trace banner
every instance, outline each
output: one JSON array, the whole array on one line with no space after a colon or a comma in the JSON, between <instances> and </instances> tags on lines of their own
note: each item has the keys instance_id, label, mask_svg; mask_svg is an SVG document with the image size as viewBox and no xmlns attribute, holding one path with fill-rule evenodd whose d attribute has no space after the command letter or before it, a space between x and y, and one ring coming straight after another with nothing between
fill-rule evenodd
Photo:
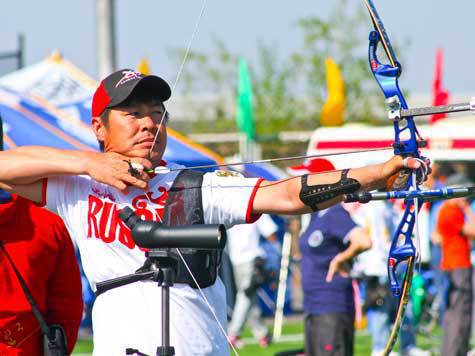
<instances>
[{"instance_id":1,"label":"banner","mask_svg":"<svg viewBox=\"0 0 475 356\"><path fill-rule=\"evenodd\" d=\"M433 98L432 103L433 106L448 105L449 101L449 92L443 87L442 82L443 55L442 49L438 47L436 54L434 77L432 87ZM447 114L443 113L439 114L435 114L430 117L430 122L433 123L437 121L447 117Z\"/></svg>"},{"instance_id":2,"label":"banner","mask_svg":"<svg viewBox=\"0 0 475 356\"><path fill-rule=\"evenodd\" d=\"M246 135L248 141L255 141L255 134L254 117L252 100L253 102L252 85L247 65L244 59L240 59L238 71L238 87L236 101L236 122L240 131Z\"/></svg>"},{"instance_id":3,"label":"banner","mask_svg":"<svg viewBox=\"0 0 475 356\"><path fill-rule=\"evenodd\" d=\"M320 122L322 126L340 126L343 124L343 120L345 103L344 83L342 79L340 71L336 63L330 57L326 59L326 73L328 98L324 105L321 113Z\"/></svg>"}]
</instances>

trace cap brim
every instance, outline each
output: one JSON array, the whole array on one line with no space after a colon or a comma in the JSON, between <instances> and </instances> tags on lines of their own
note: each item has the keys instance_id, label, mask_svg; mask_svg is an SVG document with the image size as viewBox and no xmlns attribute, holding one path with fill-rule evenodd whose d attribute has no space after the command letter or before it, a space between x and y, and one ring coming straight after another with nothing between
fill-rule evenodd
<instances>
[{"instance_id":1,"label":"cap brim","mask_svg":"<svg viewBox=\"0 0 475 356\"><path fill-rule=\"evenodd\" d=\"M146 86L151 92L155 93L157 97L160 101L164 102L170 98L171 94L171 89L167 82L161 78L157 76L153 75L148 75L136 81L132 81L123 85L119 93L117 93L115 97L113 97L107 106L109 108L120 105L123 102L132 94L135 89L139 87Z\"/></svg>"},{"instance_id":2,"label":"cap brim","mask_svg":"<svg viewBox=\"0 0 475 356\"><path fill-rule=\"evenodd\" d=\"M287 171L288 173L295 176L299 175L331 171L335 169L334 165L330 161L326 159L319 158L315 158L306 161L299 165L287 167Z\"/></svg>"}]
</instances>

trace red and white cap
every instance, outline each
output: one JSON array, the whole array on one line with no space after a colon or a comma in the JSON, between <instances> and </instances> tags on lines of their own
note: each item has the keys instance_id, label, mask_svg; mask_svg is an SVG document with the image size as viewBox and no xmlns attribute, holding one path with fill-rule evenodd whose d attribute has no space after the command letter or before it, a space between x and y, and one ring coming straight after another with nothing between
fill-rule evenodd
<instances>
[{"instance_id":1,"label":"red and white cap","mask_svg":"<svg viewBox=\"0 0 475 356\"><path fill-rule=\"evenodd\" d=\"M303 164L289 167L287 169L288 173L292 175L297 176L305 174L315 173L335 170L334 166L329 160L321 158L316 158L312 159L306 160Z\"/></svg>"},{"instance_id":2,"label":"red and white cap","mask_svg":"<svg viewBox=\"0 0 475 356\"><path fill-rule=\"evenodd\" d=\"M171 95L171 89L167 82L163 79L154 75L145 75L131 69L121 69L111 74L101 81L100 85L95 91L92 102L92 116L97 117L101 115L106 108L116 106L125 101L139 84L144 86L156 95L158 100L163 102L169 99Z\"/></svg>"}]
</instances>

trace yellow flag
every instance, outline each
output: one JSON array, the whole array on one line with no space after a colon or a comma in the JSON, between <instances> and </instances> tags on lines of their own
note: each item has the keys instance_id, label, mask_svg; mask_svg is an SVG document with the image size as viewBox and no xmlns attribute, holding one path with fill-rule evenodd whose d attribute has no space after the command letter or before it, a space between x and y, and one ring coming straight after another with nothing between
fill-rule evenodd
<instances>
[{"instance_id":1,"label":"yellow flag","mask_svg":"<svg viewBox=\"0 0 475 356\"><path fill-rule=\"evenodd\" d=\"M137 71L145 75L150 75L151 73L150 67L148 61L144 58L142 58L138 66Z\"/></svg>"},{"instance_id":2,"label":"yellow flag","mask_svg":"<svg viewBox=\"0 0 475 356\"><path fill-rule=\"evenodd\" d=\"M326 58L326 74L328 98L322 109L320 121L322 126L339 126L343 124L343 119L345 104L344 83L342 79L340 71L336 63L330 58Z\"/></svg>"}]
</instances>

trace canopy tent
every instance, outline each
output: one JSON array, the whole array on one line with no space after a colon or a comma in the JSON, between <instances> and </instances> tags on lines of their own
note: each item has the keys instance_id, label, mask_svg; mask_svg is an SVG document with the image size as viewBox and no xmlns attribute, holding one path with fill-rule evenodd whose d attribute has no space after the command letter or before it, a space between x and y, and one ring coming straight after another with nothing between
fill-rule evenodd
<instances>
[{"instance_id":1,"label":"canopy tent","mask_svg":"<svg viewBox=\"0 0 475 356\"><path fill-rule=\"evenodd\" d=\"M337 169L347 167L356 167L371 163L381 162L393 156L391 146L394 142L394 131L393 126L377 127L359 124L348 124L340 127L323 127L315 130L308 145L307 154L311 155L318 154L341 153L358 150L381 148L388 148L388 150L344 155L339 155L328 157ZM467 116L453 116L453 119L441 120L432 125L418 125L418 130L427 143L426 147L421 150L424 155L436 161L471 160L475 160L475 128L473 117Z\"/></svg>"},{"instance_id":2,"label":"canopy tent","mask_svg":"<svg viewBox=\"0 0 475 356\"><path fill-rule=\"evenodd\" d=\"M4 138L5 149L26 145L42 145L66 149L96 150L97 142L80 122L79 120L65 115L58 116L58 110L53 107L48 108L44 106L37 100L0 86L0 114L3 120ZM70 134L66 129L73 126L75 129L75 135Z\"/></svg>"},{"instance_id":3,"label":"canopy tent","mask_svg":"<svg viewBox=\"0 0 475 356\"><path fill-rule=\"evenodd\" d=\"M0 111L6 126L6 136L7 147L14 145L47 145L55 147L85 149L79 143L86 145L88 149L98 150L98 143L90 127L92 95L98 84L76 67L56 53L52 56L38 63L0 78L1 102L2 106ZM172 129L168 128L168 141L164 159L188 166L219 164L224 162L223 158L202 146L193 142ZM25 129L29 129L29 133L20 134ZM75 147L71 146L74 141Z\"/></svg>"}]
</instances>

